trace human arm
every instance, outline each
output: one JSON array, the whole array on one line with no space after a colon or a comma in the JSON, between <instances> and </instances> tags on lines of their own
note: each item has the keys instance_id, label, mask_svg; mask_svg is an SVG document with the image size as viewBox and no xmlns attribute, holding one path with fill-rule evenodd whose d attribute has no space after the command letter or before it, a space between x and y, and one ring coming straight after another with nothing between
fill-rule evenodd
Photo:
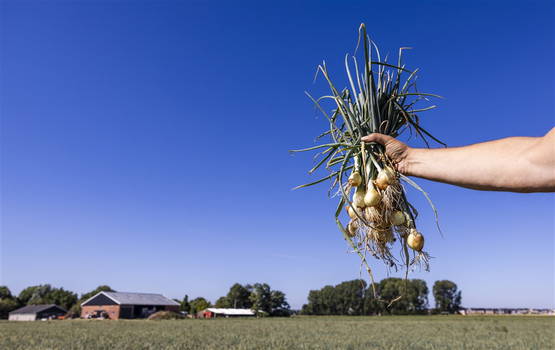
<instances>
[{"instance_id":1,"label":"human arm","mask_svg":"<svg viewBox=\"0 0 555 350\"><path fill-rule=\"evenodd\" d=\"M479 190L523 192L555 192L555 127L543 137L512 137L461 147L434 149L412 148L401 142L389 136L380 134L372 134L361 139L366 142L376 142L385 146L387 155L391 158L396 165L398 171L405 175L419 177L431 180Z\"/></svg>"}]
</instances>

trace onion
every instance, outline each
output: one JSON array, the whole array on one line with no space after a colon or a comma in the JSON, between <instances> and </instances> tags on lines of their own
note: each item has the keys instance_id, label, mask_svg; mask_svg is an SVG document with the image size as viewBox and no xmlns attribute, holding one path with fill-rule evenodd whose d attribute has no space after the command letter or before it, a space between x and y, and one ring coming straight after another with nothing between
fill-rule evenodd
<instances>
[{"instance_id":1,"label":"onion","mask_svg":"<svg viewBox=\"0 0 555 350\"><path fill-rule=\"evenodd\" d=\"M378 205L379 204L381 200L381 196L378 191L377 191L372 187L374 186L369 186L369 188L366 192L366 193L364 197L364 203L366 207L373 207Z\"/></svg>"},{"instance_id":2,"label":"onion","mask_svg":"<svg viewBox=\"0 0 555 350\"><path fill-rule=\"evenodd\" d=\"M358 229L358 225L356 221L352 220L351 220L347 226L347 232L350 237L354 237L355 236Z\"/></svg>"},{"instance_id":3,"label":"onion","mask_svg":"<svg viewBox=\"0 0 555 350\"><path fill-rule=\"evenodd\" d=\"M352 186L354 187L358 187L361 184L362 180L360 173L356 171L355 171L353 172L352 172L348 179L348 183Z\"/></svg>"},{"instance_id":4,"label":"onion","mask_svg":"<svg viewBox=\"0 0 555 350\"><path fill-rule=\"evenodd\" d=\"M356 190L353 196L352 203L353 203L355 207L364 208L365 206L364 200L365 194L366 190L365 192L364 186L359 186Z\"/></svg>"},{"instance_id":5,"label":"onion","mask_svg":"<svg viewBox=\"0 0 555 350\"><path fill-rule=\"evenodd\" d=\"M412 249L416 251L420 251L423 249L424 243L424 236L419 232L415 229L411 229L409 236L408 234L407 242L408 246Z\"/></svg>"},{"instance_id":6,"label":"onion","mask_svg":"<svg viewBox=\"0 0 555 350\"><path fill-rule=\"evenodd\" d=\"M397 210L393 212L390 217L390 223L395 226L399 226L404 224L406 220L405 213L401 211Z\"/></svg>"},{"instance_id":7,"label":"onion","mask_svg":"<svg viewBox=\"0 0 555 350\"><path fill-rule=\"evenodd\" d=\"M357 219L357 216L354 209L350 206L346 206L346 209L348 214L351 219Z\"/></svg>"},{"instance_id":8,"label":"onion","mask_svg":"<svg viewBox=\"0 0 555 350\"><path fill-rule=\"evenodd\" d=\"M375 182L379 189L383 190L385 189L390 185L394 184L396 180L395 173L395 171L390 167L385 167L379 172Z\"/></svg>"}]
</instances>

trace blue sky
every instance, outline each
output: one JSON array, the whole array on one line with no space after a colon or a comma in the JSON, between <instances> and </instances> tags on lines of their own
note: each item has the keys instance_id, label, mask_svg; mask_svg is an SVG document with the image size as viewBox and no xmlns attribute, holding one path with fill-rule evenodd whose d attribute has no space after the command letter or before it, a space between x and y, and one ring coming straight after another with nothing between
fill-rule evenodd
<instances>
[{"instance_id":1,"label":"blue sky","mask_svg":"<svg viewBox=\"0 0 555 350\"><path fill-rule=\"evenodd\" d=\"M317 95L326 91L324 81L313 82L315 67L324 59L340 86L345 85L344 55L355 48L358 26L363 21L382 51L395 56L399 46L415 47L406 57L408 68L421 68L419 89L444 95L437 110L421 115L424 126L453 147L512 135L541 136L554 125L554 9L552 1L508 2L472 1L456 4L445 1L402 2L350 1L209 2L202 1L2 1L0 18L1 198L0 284L6 284L16 293L27 286L46 282L82 293L105 283L120 291L159 292L175 298L204 296L213 301L226 293L231 284L264 281L286 293L293 308L303 305L309 290L359 277L359 258L350 254L333 221L336 199L327 199L324 187L295 191L289 189L312 178L306 172L312 164L310 154L289 155L289 149L313 145L313 138L327 126L304 95L305 89ZM451 279L461 287L465 306L554 307L554 195L480 192L419 180L432 197L440 213L444 239L435 231L432 213L418 193L409 192L410 200L422 211L419 226L426 236L428 249L434 257L430 273L416 272L413 277L425 279L430 289L436 279ZM375 260L377 279L387 277L379 261Z\"/></svg>"}]
</instances>

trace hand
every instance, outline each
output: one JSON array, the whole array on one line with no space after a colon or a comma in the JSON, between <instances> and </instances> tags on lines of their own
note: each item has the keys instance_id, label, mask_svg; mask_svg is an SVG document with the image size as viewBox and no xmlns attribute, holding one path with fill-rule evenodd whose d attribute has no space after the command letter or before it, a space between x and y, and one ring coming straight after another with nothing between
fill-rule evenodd
<instances>
[{"instance_id":1,"label":"hand","mask_svg":"<svg viewBox=\"0 0 555 350\"><path fill-rule=\"evenodd\" d=\"M378 133L374 133L367 136L362 137L362 141L367 142L375 142L380 144L384 146L385 148L386 155L391 159L395 166L397 171L405 175L408 175L408 163L407 158L412 149L404 143L390 136Z\"/></svg>"}]
</instances>

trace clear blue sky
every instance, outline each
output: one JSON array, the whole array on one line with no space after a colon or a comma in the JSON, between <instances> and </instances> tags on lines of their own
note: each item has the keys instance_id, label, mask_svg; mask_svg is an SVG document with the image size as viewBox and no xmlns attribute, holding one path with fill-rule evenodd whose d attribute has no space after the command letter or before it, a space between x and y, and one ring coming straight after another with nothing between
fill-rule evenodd
<instances>
[{"instance_id":1,"label":"clear blue sky","mask_svg":"<svg viewBox=\"0 0 555 350\"><path fill-rule=\"evenodd\" d=\"M409 68L421 68L420 90L445 95L438 110L421 115L425 127L453 146L517 135L540 136L554 126L554 9L552 1L507 2L479 1L456 5L446 1L401 2L365 1L228 1L121 1L3 1L1 7L1 196L2 214L0 284L6 284L16 293L28 285L49 283L82 293L106 283L121 291L159 292L174 298L204 296L212 301L226 293L231 284L264 281L286 293L293 308L303 305L309 290L359 277L359 258L347 253L347 247L333 221L336 199L326 199L324 187L295 191L289 189L309 180L310 154L290 156L289 149L312 145L314 136L326 127L303 92L324 93L324 81L313 82L315 67L324 58L341 86L346 83L343 67L344 54L354 50L359 23L364 22L383 51L395 55L399 46L415 47L405 58ZM554 194L521 194L478 192L420 180L439 208L445 238L435 231L431 212L419 194L410 192L410 198L421 211L420 227L427 237L427 246L433 256L431 271L412 274L432 284L436 279L451 279L461 287L465 306L554 307ZM378 280L387 276L376 261Z\"/></svg>"}]
</instances>

